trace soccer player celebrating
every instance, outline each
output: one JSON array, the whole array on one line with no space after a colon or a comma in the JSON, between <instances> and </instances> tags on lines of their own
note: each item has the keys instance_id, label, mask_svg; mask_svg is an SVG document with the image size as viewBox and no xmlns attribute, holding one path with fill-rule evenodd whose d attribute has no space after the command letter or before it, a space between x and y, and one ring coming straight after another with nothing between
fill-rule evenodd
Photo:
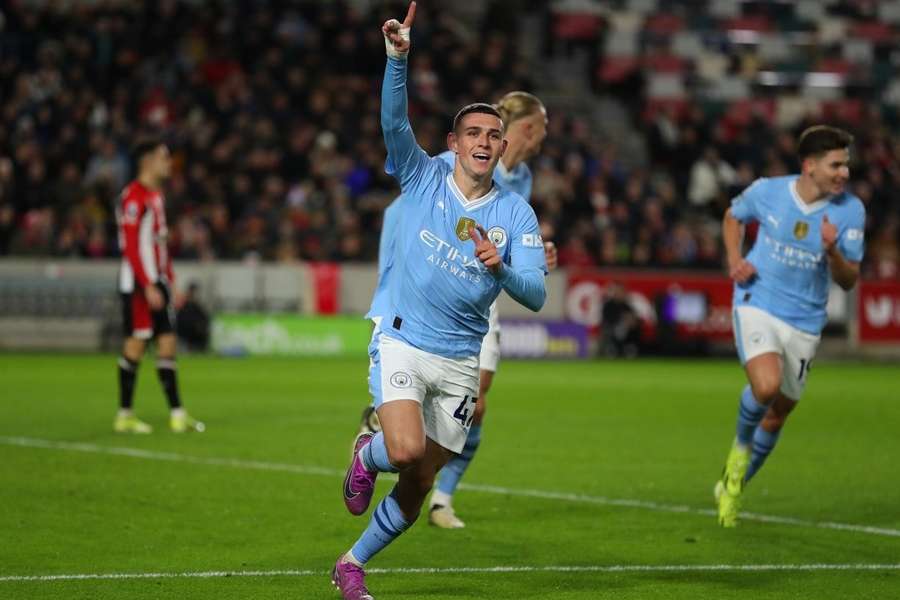
<instances>
[{"instance_id":1,"label":"soccer player celebrating","mask_svg":"<svg viewBox=\"0 0 900 600\"><path fill-rule=\"evenodd\" d=\"M506 93L496 106L504 125L504 136L509 144L493 173L494 181L529 200L532 186L532 174L525 161L536 156L546 135L547 113L541 101L533 95L522 91ZM429 523L444 528L461 528L465 525L456 515L452 506L452 497L461 479L471 462L480 444L482 424L486 408L486 397L499 363L500 353L500 327L496 302L490 307L489 328L482 342L479 360L479 392L472 424L462 452L452 458L439 474L439 482L430 500ZM385 210L379 247L379 280L367 318L371 318L376 324L375 336L388 301L388 280L392 262L393 242L403 200L402 195ZM360 432L377 432L380 428L374 407L370 406L363 413ZM557 251L553 242L544 242L545 256L548 269L553 270L557 264ZM438 155L451 167L455 166L456 154L452 150Z\"/></svg>"},{"instance_id":2,"label":"soccer player celebrating","mask_svg":"<svg viewBox=\"0 0 900 600\"><path fill-rule=\"evenodd\" d=\"M148 341L155 336L157 341L157 373L170 407L170 427L174 432L203 431L204 425L191 417L182 407L178 390L176 371L176 337L173 330L174 314L171 298L174 275L166 244L167 231L163 197L161 190L171 171L171 157L168 147L161 141L153 140L138 144L133 153L139 175L121 193L116 209L122 260L119 275L119 287L123 303L123 317L125 337L123 352L119 360L119 388L120 408L112 426L117 433L151 434L153 428L133 415L132 405L138 367Z\"/></svg>"},{"instance_id":3,"label":"soccer player celebrating","mask_svg":"<svg viewBox=\"0 0 900 600\"><path fill-rule=\"evenodd\" d=\"M351 514L363 514L370 504L378 471L399 472L399 482L377 506L363 535L336 563L331 578L346 600L371 600L364 582L364 565L414 523L439 469L464 446L473 419L478 391L478 353L488 326L489 308L501 290L532 310L539 311L545 299L544 276L546 272L543 245L534 211L520 195L493 184L492 173L506 146L500 115L491 104L468 104L456 114L447 144L457 155L455 166L428 156L416 142L407 115L406 80L410 33L416 5L413 1L403 23L391 19L382 26L388 57L382 91L381 121L388 155L386 171L398 179L404 199L397 227L387 310L370 348L369 384L383 431L359 435L343 488L344 501Z\"/></svg>"},{"instance_id":4,"label":"soccer player celebrating","mask_svg":"<svg viewBox=\"0 0 900 600\"><path fill-rule=\"evenodd\" d=\"M736 526L743 487L756 474L774 448L786 419L802 395L826 317L826 306L831 278L847 291L854 286L859 276L859 264L863 257L864 207L860 200L844 190L849 176L849 147L854 139L848 132L829 126L814 126L801 133L796 150L802 167L799 175L757 180L734 199L723 220L723 236L731 277L734 281L733 324L738 353L749 382L740 395L736 438L728 456L721 480L715 485L719 523L727 528ZM744 224L755 220L760 226L755 244L745 258L741 252Z\"/></svg>"}]
</instances>

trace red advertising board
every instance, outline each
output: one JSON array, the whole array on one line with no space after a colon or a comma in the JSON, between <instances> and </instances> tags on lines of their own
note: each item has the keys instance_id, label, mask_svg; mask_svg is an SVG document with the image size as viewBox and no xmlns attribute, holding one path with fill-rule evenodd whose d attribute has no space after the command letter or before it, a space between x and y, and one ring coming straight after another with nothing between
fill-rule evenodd
<instances>
[{"instance_id":1,"label":"red advertising board","mask_svg":"<svg viewBox=\"0 0 900 600\"><path fill-rule=\"evenodd\" d=\"M726 276L692 272L591 271L571 271L568 280L566 303L566 315L568 319L589 327L595 333L601 325L603 304L607 286L612 282L621 283L626 291L629 303L643 322L645 335L653 336L659 318L667 318L674 323L680 335L704 338L717 341L732 340L731 314L732 282Z\"/></svg>"},{"instance_id":2,"label":"red advertising board","mask_svg":"<svg viewBox=\"0 0 900 600\"><path fill-rule=\"evenodd\" d=\"M320 262L309 264L315 292L315 313L319 315L334 315L340 312L341 265L338 263Z\"/></svg>"},{"instance_id":3,"label":"red advertising board","mask_svg":"<svg viewBox=\"0 0 900 600\"><path fill-rule=\"evenodd\" d=\"M900 283L893 281L862 281L860 285L858 307L859 339L860 343L883 342L895 343L900 342Z\"/></svg>"}]
</instances>

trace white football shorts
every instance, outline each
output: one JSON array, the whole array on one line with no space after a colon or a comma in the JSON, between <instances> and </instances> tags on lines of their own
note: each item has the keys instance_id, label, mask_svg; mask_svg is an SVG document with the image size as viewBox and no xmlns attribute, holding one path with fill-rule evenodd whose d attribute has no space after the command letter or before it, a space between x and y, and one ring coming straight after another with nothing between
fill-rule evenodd
<instances>
[{"instance_id":1,"label":"white football shorts","mask_svg":"<svg viewBox=\"0 0 900 600\"><path fill-rule=\"evenodd\" d=\"M495 373L498 368L500 357L500 327L496 301L490 306L489 323L489 329L483 339L479 359L480 369Z\"/></svg>"},{"instance_id":2,"label":"white football shorts","mask_svg":"<svg viewBox=\"0 0 900 600\"><path fill-rule=\"evenodd\" d=\"M383 333L377 326L370 347L369 387L376 409L384 403L396 400L413 400L421 404L425 431L427 437L456 454L462 451L473 419L479 386L479 365L477 356L461 358L447 358L418 349Z\"/></svg>"},{"instance_id":3,"label":"white football shorts","mask_svg":"<svg viewBox=\"0 0 900 600\"><path fill-rule=\"evenodd\" d=\"M811 363L814 357L821 336L801 331L761 309L750 306L738 306L733 311L733 324L736 346L742 365L759 355L766 353L776 353L782 357L782 375L781 392L795 401L800 399L804 391Z\"/></svg>"}]
</instances>

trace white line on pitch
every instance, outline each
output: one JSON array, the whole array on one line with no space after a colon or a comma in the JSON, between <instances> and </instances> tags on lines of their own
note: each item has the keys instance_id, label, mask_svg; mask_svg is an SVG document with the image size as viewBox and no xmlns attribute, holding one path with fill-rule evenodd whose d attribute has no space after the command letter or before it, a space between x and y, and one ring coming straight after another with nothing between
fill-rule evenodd
<instances>
[{"instance_id":1,"label":"white line on pitch","mask_svg":"<svg viewBox=\"0 0 900 600\"><path fill-rule=\"evenodd\" d=\"M471 573L616 573L638 572L643 573L670 572L750 572L771 571L792 572L815 571L887 571L900 570L900 564L752 564L734 565L724 564L702 565L588 565L566 566L520 566L421 568L367 568L367 574L448 574ZM104 573L0 576L0 582L95 580L145 579L196 578L241 577L294 577L325 576L329 571L309 570L229 571L220 571L126 573Z\"/></svg>"},{"instance_id":2,"label":"white line on pitch","mask_svg":"<svg viewBox=\"0 0 900 600\"><path fill-rule=\"evenodd\" d=\"M177 462L213 466L222 466L242 469L287 472L307 475L344 476L344 471L332 468L227 458L193 456L175 453L153 451L127 447L118 447L93 444L57 441L23 437L0 436L0 444L17 446L113 455L152 460ZM715 516L716 512L711 509L699 509L684 505L675 505L632 499L621 499L572 493L465 483L461 483L459 488L477 492L580 503L644 509L653 511ZM900 530L889 528L833 522L820 522L788 517L751 513L741 513L742 518L755 521L852 532L883 536L900 537Z\"/></svg>"}]
</instances>

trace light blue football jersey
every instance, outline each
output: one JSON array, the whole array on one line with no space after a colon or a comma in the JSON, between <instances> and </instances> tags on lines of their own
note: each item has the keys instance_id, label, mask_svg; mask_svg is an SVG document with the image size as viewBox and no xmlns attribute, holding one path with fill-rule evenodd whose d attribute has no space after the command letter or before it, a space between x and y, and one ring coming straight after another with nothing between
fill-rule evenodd
<instances>
[{"instance_id":1,"label":"light blue football jersey","mask_svg":"<svg viewBox=\"0 0 900 600\"><path fill-rule=\"evenodd\" d=\"M416 142L407 117L406 89L406 61L388 58L382 92L381 122L388 153L386 171L399 181L403 197L401 213L395 224L387 288L387 301L383 315L382 331L415 347L442 356L457 357L478 355L488 324L489 308L502 289L525 306L537 311L545 299L544 278L546 270L542 240L534 211L520 195L497 184L484 196L470 200L463 195L453 179L451 166L442 158L428 156ZM500 253L504 266L500 276L493 276L474 255L475 245L466 232L470 224L482 226Z\"/></svg>"},{"instance_id":2,"label":"light blue football jersey","mask_svg":"<svg viewBox=\"0 0 900 600\"><path fill-rule=\"evenodd\" d=\"M734 306L750 305L759 308L803 331L818 335L826 323L826 307L831 277L826 255L821 242L821 225L825 214L838 231L837 247L847 260L857 262L863 259L864 243L865 209L859 198L847 192L809 204L804 203L796 192L797 175L783 177L759 179L732 200L731 215L742 223L759 222L759 231L753 247L745 258L756 267L757 275L747 284L735 284L733 302Z\"/></svg>"},{"instance_id":3,"label":"light blue football jersey","mask_svg":"<svg viewBox=\"0 0 900 600\"><path fill-rule=\"evenodd\" d=\"M378 271L378 279L369 312L365 316L370 319L383 316L387 310L388 300L388 279L392 263L393 241L402 210L401 206L404 196L400 195L385 210L379 242ZM493 174L493 180L517 193L529 202L533 179L531 171L527 164L521 162L510 171L506 169L500 160ZM455 165L456 156L454 152L448 150L437 156L444 161L453 169Z\"/></svg>"}]
</instances>

